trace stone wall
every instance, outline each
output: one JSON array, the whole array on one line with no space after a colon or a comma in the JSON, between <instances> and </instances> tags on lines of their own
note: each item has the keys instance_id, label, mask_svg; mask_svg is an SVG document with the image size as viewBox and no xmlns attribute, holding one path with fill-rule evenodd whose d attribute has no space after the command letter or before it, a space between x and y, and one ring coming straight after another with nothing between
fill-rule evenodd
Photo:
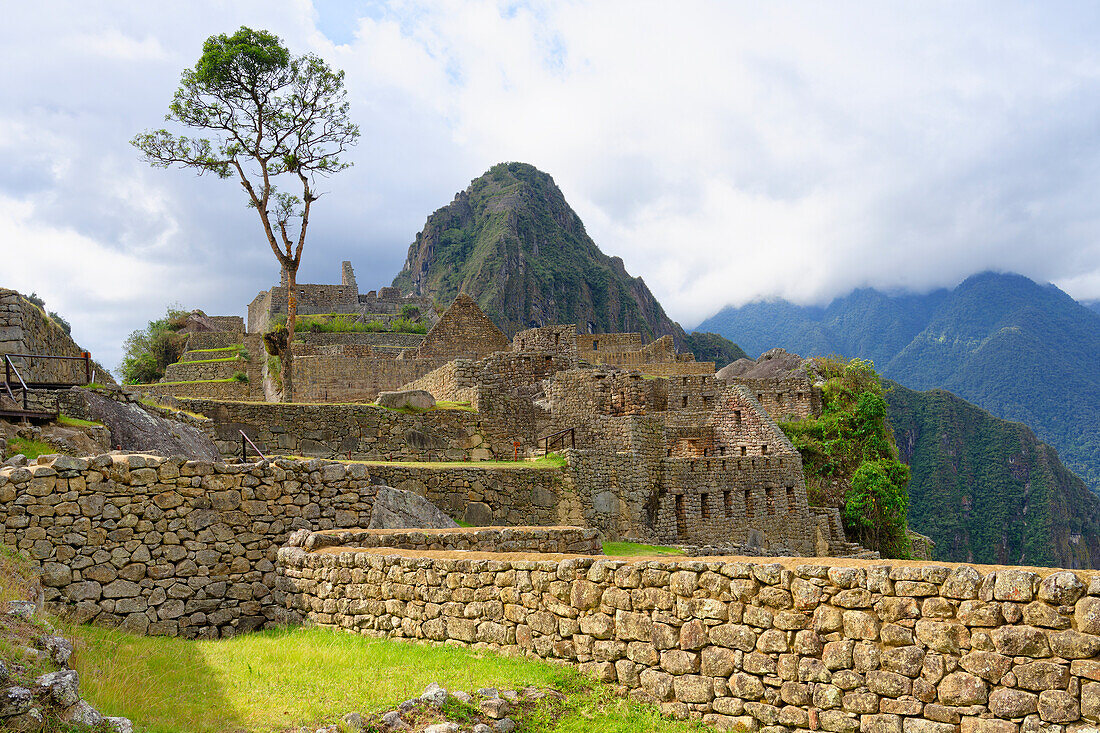
<instances>
[{"instance_id":1,"label":"stone wall","mask_svg":"<svg viewBox=\"0 0 1100 733\"><path fill-rule=\"evenodd\" d=\"M0 288L0 355L18 353L73 357L81 357L84 352L63 329L59 326L40 308L13 290ZM35 359L20 357L12 360L25 382L50 382L87 384L86 367L83 360ZM115 384L108 370L93 361L93 379L100 383ZM0 366L0 380L4 373Z\"/></svg>"},{"instance_id":2,"label":"stone wall","mask_svg":"<svg viewBox=\"0 0 1100 733\"><path fill-rule=\"evenodd\" d=\"M219 349L243 344L243 333L217 332L197 332L189 335L187 346L189 350Z\"/></svg>"},{"instance_id":3,"label":"stone wall","mask_svg":"<svg viewBox=\"0 0 1100 733\"><path fill-rule=\"evenodd\" d=\"M519 526L440 529L369 529L331 530L315 532L301 531L289 538L288 545L312 551L323 550L328 552L351 551L367 548L398 548L416 551L471 551L484 552L488 547L498 552L564 553L569 554L602 555L603 551L599 535L595 530L566 526Z\"/></svg>"},{"instance_id":4,"label":"stone wall","mask_svg":"<svg viewBox=\"0 0 1100 733\"><path fill-rule=\"evenodd\" d=\"M372 464L367 467L372 478L393 487L412 491L426 498L451 516L476 526L497 525L536 525L549 526L568 523L582 523L583 519L561 469L552 468L506 467L446 467L387 465Z\"/></svg>"},{"instance_id":5,"label":"stone wall","mask_svg":"<svg viewBox=\"0 0 1100 733\"><path fill-rule=\"evenodd\" d=\"M408 334L380 332L376 333L362 332L327 332L315 333L306 331L296 333L295 338L308 346L363 345L377 346L406 349L415 349L425 338L424 334Z\"/></svg>"},{"instance_id":6,"label":"stone wall","mask_svg":"<svg viewBox=\"0 0 1100 733\"><path fill-rule=\"evenodd\" d=\"M167 365L164 382L174 382L204 380L202 381L228 379L238 372L246 373L248 363L233 354L233 358L221 358L213 357L206 359L181 361ZM216 355L220 352L211 352Z\"/></svg>"},{"instance_id":7,"label":"stone wall","mask_svg":"<svg viewBox=\"0 0 1100 733\"><path fill-rule=\"evenodd\" d=\"M497 326L481 310L473 299L460 293L440 319L427 334L418 349L417 357L438 360L436 366L456 358L480 359L494 352L508 350L511 342Z\"/></svg>"},{"instance_id":8,"label":"stone wall","mask_svg":"<svg viewBox=\"0 0 1100 733\"><path fill-rule=\"evenodd\" d=\"M735 378L734 382L743 386L752 393L768 413L778 420L800 419L820 414L822 410L821 388L813 385L807 377L797 377L783 378L765 378L755 379Z\"/></svg>"},{"instance_id":9,"label":"stone wall","mask_svg":"<svg viewBox=\"0 0 1100 733\"><path fill-rule=\"evenodd\" d=\"M381 391L392 391L439 366L437 361L422 359L397 359L380 356L354 356L339 354L298 355L294 360L295 378L295 400L307 402L320 402L373 401Z\"/></svg>"},{"instance_id":10,"label":"stone wall","mask_svg":"<svg viewBox=\"0 0 1100 733\"><path fill-rule=\"evenodd\" d=\"M141 385L133 385L134 389L151 394L184 399L191 398L245 401L263 399L251 396L250 384L227 379L227 381L170 382Z\"/></svg>"},{"instance_id":11,"label":"stone wall","mask_svg":"<svg viewBox=\"0 0 1100 733\"><path fill-rule=\"evenodd\" d=\"M556 325L530 329L518 332L513 338L512 345L512 351L539 351L559 355L571 360L575 366L577 358L577 337L575 324Z\"/></svg>"},{"instance_id":12,"label":"stone wall","mask_svg":"<svg viewBox=\"0 0 1100 733\"><path fill-rule=\"evenodd\" d=\"M212 418L216 427L216 441L225 456L239 455L241 429L265 452L331 458L345 458L349 451L355 460L467 460L511 456L512 444L496 441L479 424L478 413L460 410L436 410L419 414L407 414L365 404L339 404L265 403L200 399L180 399L179 403L187 410Z\"/></svg>"},{"instance_id":13,"label":"stone wall","mask_svg":"<svg viewBox=\"0 0 1100 733\"><path fill-rule=\"evenodd\" d=\"M721 729L775 733L802 729L857 733L1028 733L1096 730L1100 711L1100 580L1064 571L1041 577L1025 570L871 562L758 564L729 559L631 560L509 554L464 559L445 552L420 552L413 558L392 550L308 552L295 546L279 551L278 566L290 606L312 623L361 633L488 647L572 663L603 680L623 685L634 699L658 703L670 717L700 719Z\"/></svg>"},{"instance_id":14,"label":"stone wall","mask_svg":"<svg viewBox=\"0 0 1100 733\"><path fill-rule=\"evenodd\" d=\"M107 454L88 459L58 458L55 462L23 468L0 468L0 520L5 545L25 552L42 565L48 603L82 621L93 620L151 634L218 637L286 621L283 595L275 586L275 554L291 530L367 526L375 493L365 467L279 459L272 463L231 465L157 458L152 456Z\"/></svg>"}]
</instances>

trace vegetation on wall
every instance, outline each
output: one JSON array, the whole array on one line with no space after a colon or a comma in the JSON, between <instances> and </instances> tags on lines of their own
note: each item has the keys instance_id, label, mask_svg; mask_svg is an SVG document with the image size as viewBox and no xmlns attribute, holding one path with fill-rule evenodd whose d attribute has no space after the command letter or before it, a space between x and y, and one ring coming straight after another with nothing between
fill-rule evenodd
<instances>
[{"instance_id":1,"label":"vegetation on wall","mask_svg":"<svg viewBox=\"0 0 1100 733\"><path fill-rule=\"evenodd\" d=\"M909 468L899 460L898 450L888 421L884 387L871 362L858 359L849 361L833 358L813 359L810 367L824 382L822 389L823 410L821 416L781 423L781 427L801 454L811 503L842 507L846 528L860 543L889 557L907 557L909 550L906 534Z\"/></svg>"},{"instance_id":2,"label":"vegetation on wall","mask_svg":"<svg viewBox=\"0 0 1100 733\"><path fill-rule=\"evenodd\" d=\"M387 324L379 319L365 321L355 314L319 314L315 315L300 315L297 320L297 331L316 333L385 333L426 334L428 329L426 324L419 320L402 317L392 318ZM280 330L286 332L285 315L272 319L272 324L267 333L273 333Z\"/></svg>"},{"instance_id":3,"label":"vegetation on wall","mask_svg":"<svg viewBox=\"0 0 1100 733\"><path fill-rule=\"evenodd\" d=\"M133 331L124 342L123 358L118 370L123 382L127 384L145 384L155 382L163 377L167 366L178 361L182 355L187 341L187 335L178 333L186 324L187 312L173 307L167 307L165 317L148 322L145 328Z\"/></svg>"}]
</instances>

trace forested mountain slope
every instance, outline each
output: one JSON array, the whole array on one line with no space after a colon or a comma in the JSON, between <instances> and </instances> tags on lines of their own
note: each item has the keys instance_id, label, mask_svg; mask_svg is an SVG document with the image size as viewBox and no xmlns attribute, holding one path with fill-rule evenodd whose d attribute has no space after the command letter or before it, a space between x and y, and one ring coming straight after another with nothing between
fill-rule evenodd
<instances>
[{"instance_id":1,"label":"forested mountain slope","mask_svg":"<svg viewBox=\"0 0 1100 733\"><path fill-rule=\"evenodd\" d=\"M404 291L433 296L440 303L448 303L460 292L467 292L508 336L528 327L574 322L581 332L640 332L647 340L670 334L680 349L693 351L698 359L725 364L745 355L737 345L713 334L689 334L671 320L640 277L630 277L619 257L610 257L601 252L550 176L524 163L501 163L475 180L450 203L431 215L409 250L406 263L392 283Z\"/></svg>"},{"instance_id":2,"label":"forested mountain slope","mask_svg":"<svg viewBox=\"0 0 1100 733\"><path fill-rule=\"evenodd\" d=\"M752 354L777 346L805 354L830 354L871 359L884 375L916 390L945 389L1005 419L1024 423L1055 448L1066 464L1096 491L1100 482L1100 314L1081 305L1053 285L1041 285L1019 275L986 273L969 278L952 291L937 291L923 295L891 295L872 290L858 290L822 308L796 306L782 301L757 303L738 308L727 308L699 326L735 340Z\"/></svg>"}]
</instances>

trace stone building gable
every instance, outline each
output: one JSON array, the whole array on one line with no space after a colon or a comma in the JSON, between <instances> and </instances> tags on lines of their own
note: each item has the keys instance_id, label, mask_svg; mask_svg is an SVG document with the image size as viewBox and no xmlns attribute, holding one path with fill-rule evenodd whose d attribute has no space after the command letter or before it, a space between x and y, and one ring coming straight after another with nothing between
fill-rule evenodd
<instances>
[{"instance_id":1,"label":"stone building gable","mask_svg":"<svg viewBox=\"0 0 1100 733\"><path fill-rule=\"evenodd\" d=\"M720 449L724 447L727 455L768 455L776 453L797 453L792 443L746 387L735 385L725 388L719 397L716 408L706 423L714 427L716 441Z\"/></svg>"},{"instance_id":2,"label":"stone building gable","mask_svg":"<svg viewBox=\"0 0 1100 733\"><path fill-rule=\"evenodd\" d=\"M417 358L441 358L447 360L462 358L480 359L494 352L508 350L512 342L505 335L480 308L470 296L461 292L451 305L425 337L417 352Z\"/></svg>"}]
</instances>

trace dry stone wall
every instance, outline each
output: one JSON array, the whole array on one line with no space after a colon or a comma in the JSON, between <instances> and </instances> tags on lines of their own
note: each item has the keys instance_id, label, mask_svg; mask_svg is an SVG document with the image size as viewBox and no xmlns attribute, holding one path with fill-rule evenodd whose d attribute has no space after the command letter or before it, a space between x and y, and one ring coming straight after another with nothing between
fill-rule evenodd
<instances>
[{"instance_id":1,"label":"dry stone wall","mask_svg":"<svg viewBox=\"0 0 1100 733\"><path fill-rule=\"evenodd\" d=\"M200 398L217 400L240 401L259 400L263 397L251 395L250 384L233 380L217 381L168 382L145 385L135 385L134 389L151 394L183 399L192 398Z\"/></svg>"},{"instance_id":2,"label":"dry stone wall","mask_svg":"<svg viewBox=\"0 0 1100 733\"><path fill-rule=\"evenodd\" d=\"M770 733L804 730L873 733L1093 733L1100 717L1100 579L1064 571L1041 576L1026 570L850 561L843 564L754 564L731 559L685 560L631 560L507 554L467 559L443 552L421 552L411 557L392 550L310 552L294 546L279 551L278 567L290 606L311 622L355 632L488 647L572 663L604 680L620 684L636 699L660 703L666 715L699 718L721 729Z\"/></svg>"},{"instance_id":3,"label":"dry stone wall","mask_svg":"<svg viewBox=\"0 0 1100 733\"><path fill-rule=\"evenodd\" d=\"M44 313L41 309L14 290L0 288L0 354L39 354L56 356L79 357L83 355L83 351L66 332ZM21 357L12 359L25 382L52 382L82 384L87 383L85 363L81 360L34 359ZM99 383L114 384L114 380L108 371L93 361L93 379Z\"/></svg>"},{"instance_id":4,"label":"dry stone wall","mask_svg":"<svg viewBox=\"0 0 1100 733\"><path fill-rule=\"evenodd\" d=\"M214 421L217 443L224 456L240 455L240 429L264 452L331 458L346 458L349 452L354 460L477 460L511 455L512 445L493 440L480 426L478 413L459 410L436 410L419 414L406 414L367 404L262 403L200 399L182 399L178 402L188 411L202 414Z\"/></svg>"},{"instance_id":5,"label":"dry stone wall","mask_svg":"<svg viewBox=\"0 0 1100 733\"><path fill-rule=\"evenodd\" d=\"M80 621L95 621L149 634L217 637L285 622L285 602L276 586L275 555L291 530L367 527L376 490L364 466L280 459L268 464L227 464L166 459L151 456L107 454L88 459L61 457L42 465L0 469L0 521L4 545L26 552L42 566L47 601Z\"/></svg>"},{"instance_id":6,"label":"dry stone wall","mask_svg":"<svg viewBox=\"0 0 1100 733\"><path fill-rule=\"evenodd\" d=\"M498 467L491 468L384 465L370 464L368 469L372 478L394 488L410 490L426 498L451 516L477 526L494 525L555 525L565 523L579 523L582 519L575 513L570 513L576 503L572 494L572 487L566 483L561 469L550 468Z\"/></svg>"},{"instance_id":7,"label":"dry stone wall","mask_svg":"<svg viewBox=\"0 0 1100 733\"><path fill-rule=\"evenodd\" d=\"M439 529L359 529L312 532L301 530L288 539L288 546L301 547L308 551L324 550L332 552L370 548L398 548L419 551L484 551L490 547L496 552L554 553L596 555L603 555L599 533L591 529L566 526L521 526Z\"/></svg>"},{"instance_id":8,"label":"dry stone wall","mask_svg":"<svg viewBox=\"0 0 1100 733\"><path fill-rule=\"evenodd\" d=\"M220 358L213 356L203 360L192 360L176 362L167 366L164 378L164 382L199 381L219 380L232 378L236 372L246 373L248 362L235 356L231 358Z\"/></svg>"}]
</instances>

